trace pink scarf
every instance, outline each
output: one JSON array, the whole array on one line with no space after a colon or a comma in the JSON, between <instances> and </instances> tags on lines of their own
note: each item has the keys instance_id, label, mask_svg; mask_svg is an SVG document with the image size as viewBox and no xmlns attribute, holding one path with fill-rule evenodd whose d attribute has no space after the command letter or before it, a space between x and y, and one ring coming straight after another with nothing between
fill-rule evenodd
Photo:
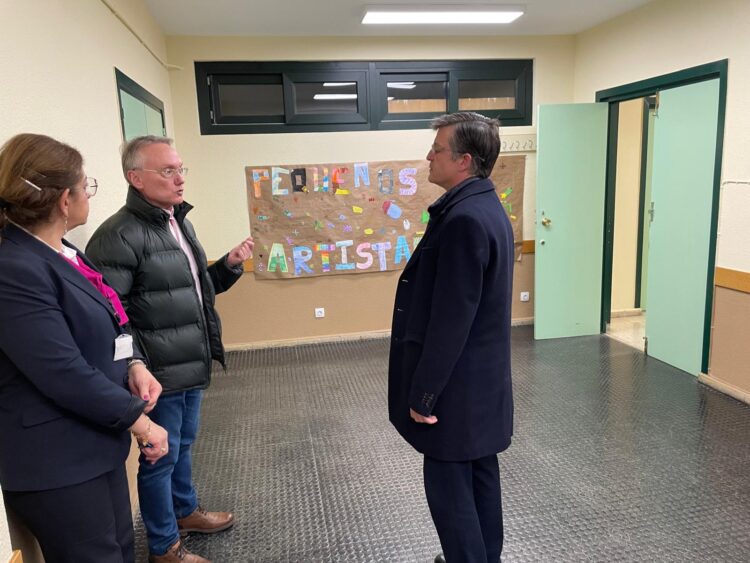
<instances>
[{"instance_id":1,"label":"pink scarf","mask_svg":"<svg viewBox=\"0 0 750 563\"><path fill-rule=\"evenodd\" d=\"M88 266L80 259L76 261L72 260L63 254L60 254L74 267L101 293L104 298L108 300L114 309L120 326L127 324L129 320L126 313L116 292L109 286L103 282L103 276Z\"/></svg>"}]
</instances>

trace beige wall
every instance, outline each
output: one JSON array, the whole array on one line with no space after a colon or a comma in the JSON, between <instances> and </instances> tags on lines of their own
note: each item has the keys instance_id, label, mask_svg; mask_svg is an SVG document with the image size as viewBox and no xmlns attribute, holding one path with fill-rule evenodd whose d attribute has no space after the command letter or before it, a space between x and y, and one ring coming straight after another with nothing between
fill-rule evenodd
<instances>
[{"instance_id":1,"label":"beige wall","mask_svg":"<svg viewBox=\"0 0 750 563\"><path fill-rule=\"evenodd\" d=\"M729 58L729 72L722 181L750 181L750 97L746 95L750 85L750 43L747 39L746 25L750 18L750 3L746 0L658 0L577 36L575 71L575 100L581 102L593 101L596 91L668 73L725 58ZM720 229L717 252L717 266L750 272L750 222L745 221L750 211L750 185L728 183L722 187L719 225Z\"/></svg>"},{"instance_id":2,"label":"beige wall","mask_svg":"<svg viewBox=\"0 0 750 563\"><path fill-rule=\"evenodd\" d=\"M635 283L637 256L639 198L640 192L640 177L643 99L620 103L619 113L617 150L614 235L611 310L616 311L635 308Z\"/></svg>"},{"instance_id":3,"label":"beige wall","mask_svg":"<svg viewBox=\"0 0 750 563\"><path fill-rule=\"evenodd\" d=\"M200 136L193 62L216 60L332 60L534 58L535 103L568 103L572 97L573 37L499 38L285 38L240 38L170 37L167 41L169 61L184 68L171 74L176 136L179 151L191 169L186 198L197 207L190 215L211 260L219 257L244 236L249 230L244 175L245 165L279 162L307 163L415 159L424 158L435 134L430 130ZM257 281L247 273L237 287L217 300L225 326L225 340L229 345L384 330L389 328L396 273L272 281ZM535 153L527 154L524 237L533 239ZM501 134L535 133L535 126L504 129ZM313 308L326 306L326 319L314 319ZM532 281L521 281L517 291L532 289ZM516 311L516 316L531 317L533 313Z\"/></svg>"},{"instance_id":4,"label":"beige wall","mask_svg":"<svg viewBox=\"0 0 750 563\"><path fill-rule=\"evenodd\" d=\"M0 14L4 21L12 22L0 35L0 74L3 78L0 100L0 137L3 141L20 132L44 133L71 144L83 152L87 174L99 180L99 192L92 202L89 223L72 232L69 237L74 243L83 244L97 226L124 203L125 186L120 170L118 150L122 140L114 67L118 68L165 103L168 127L171 122L171 103L169 74L118 19L101 0L3 0ZM142 1L109 0L115 9L120 10L131 25L149 41L149 47L164 59L166 55L165 41Z\"/></svg>"},{"instance_id":5,"label":"beige wall","mask_svg":"<svg viewBox=\"0 0 750 563\"><path fill-rule=\"evenodd\" d=\"M45 133L73 145L81 151L86 161L86 172L99 180L99 192L92 202L89 224L72 232L69 239L83 245L95 227L123 204L125 189L119 166L118 149L122 139L114 71L115 66L135 80L165 103L169 128L171 121L171 99L168 73L101 0L1 0L0 17L6 24L0 38L0 74L3 78L0 90L0 138L3 142L19 132ZM166 59L165 39L141 0L109 0L110 5L121 14L160 58ZM24 563L39 561L32 539L14 524L8 531L3 510L0 506L0 561L7 561L10 554L10 544L27 546L24 550Z\"/></svg>"}]
</instances>

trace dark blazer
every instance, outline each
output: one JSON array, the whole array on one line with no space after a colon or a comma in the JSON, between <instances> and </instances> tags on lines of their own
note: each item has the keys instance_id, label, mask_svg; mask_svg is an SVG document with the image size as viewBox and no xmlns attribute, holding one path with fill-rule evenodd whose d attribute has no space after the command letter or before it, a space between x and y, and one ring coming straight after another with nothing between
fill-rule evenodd
<instances>
[{"instance_id":1,"label":"dark blazer","mask_svg":"<svg viewBox=\"0 0 750 563\"><path fill-rule=\"evenodd\" d=\"M513 409L510 364L510 328L514 251L512 227L490 180L474 178L449 191L430 208L430 220L424 236L399 278L394 308L389 366L389 417L396 429L414 448L430 457L446 461L467 461L496 453L508 447L512 433ZM422 415L435 415L439 421L433 425L415 423L409 416L410 407Z\"/></svg>"},{"instance_id":2,"label":"dark blazer","mask_svg":"<svg viewBox=\"0 0 750 563\"><path fill-rule=\"evenodd\" d=\"M119 326L110 303L71 265L49 247L15 226L9 224L0 235L0 485L7 491L30 491L50 489L81 483L110 471L125 462L132 440L127 430L144 410L145 402L131 394L127 387L127 360L114 361L114 340L124 330Z\"/></svg>"}]
</instances>

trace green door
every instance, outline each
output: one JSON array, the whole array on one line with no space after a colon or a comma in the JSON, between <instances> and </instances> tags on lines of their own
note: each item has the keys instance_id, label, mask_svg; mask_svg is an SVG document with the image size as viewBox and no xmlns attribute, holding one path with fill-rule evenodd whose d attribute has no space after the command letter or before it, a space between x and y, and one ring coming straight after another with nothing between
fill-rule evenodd
<instances>
[{"instance_id":1,"label":"green door","mask_svg":"<svg viewBox=\"0 0 750 563\"><path fill-rule=\"evenodd\" d=\"M540 105L538 124L535 269L535 338L541 339L596 334L600 332L602 271L608 103L588 104Z\"/></svg>"},{"instance_id":2,"label":"green door","mask_svg":"<svg viewBox=\"0 0 750 563\"><path fill-rule=\"evenodd\" d=\"M710 249L713 244L711 226L719 99L719 79L714 79L660 92L654 135L652 190L653 212L649 235L646 329L648 354L694 375L700 375L704 344L704 334Z\"/></svg>"}]
</instances>

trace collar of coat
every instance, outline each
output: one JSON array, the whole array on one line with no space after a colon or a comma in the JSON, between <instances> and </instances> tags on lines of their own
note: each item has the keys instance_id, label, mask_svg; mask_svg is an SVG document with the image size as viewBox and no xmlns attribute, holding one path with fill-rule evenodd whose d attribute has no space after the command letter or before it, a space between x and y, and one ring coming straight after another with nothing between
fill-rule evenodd
<instances>
[{"instance_id":1,"label":"collar of coat","mask_svg":"<svg viewBox=\"0 0 750 563\"><path fill-rule=\"evenodd\" d=\"M131 185L129 185L126 201L126 208L133 213L143 219L156 225L163 226L169 221L169 213L165 210L154 205L149 202ZM181 226L184 219L188 212L194 208L188 202L184 202L174 207L174 217Z\"/></svg>"},{"instance_id":2,"label":"collar of coat","mask_svg":"<svg viewBox=\"0 0 750 563\"><path fill-rule=\"evenodd\" d=\"M494 186L489 178L482 178L474 176L463 181L445 193L428 208L431 220L435 220L447 212L452 207L461 201L469 197L485 192L494 190Z\"/></svg>"}]
</instances>

